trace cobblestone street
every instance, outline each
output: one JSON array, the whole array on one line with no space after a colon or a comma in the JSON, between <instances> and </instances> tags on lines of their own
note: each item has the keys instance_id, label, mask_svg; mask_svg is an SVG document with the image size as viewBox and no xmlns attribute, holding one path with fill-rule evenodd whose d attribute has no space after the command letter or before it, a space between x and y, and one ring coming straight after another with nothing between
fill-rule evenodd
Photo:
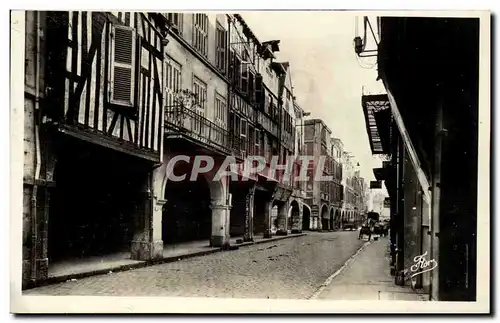
<instances>
[{"instance_id":1,"label":"cobblestone street","mask_svg":"<svg viewBox=\"0 0 500 323\"><path fill-rule=\"evenodd\" d=\"M357 239L358 231L347 232L310 232L305 236L245 247L235 251L222 252L196 258L117 273L86 278L24 291L24 295L74 295L109 296L151 296L192 297L278 298L306 299L311 296L327 278L340 268L359 248L365 242Z\"/></svg>"}]
</instances>

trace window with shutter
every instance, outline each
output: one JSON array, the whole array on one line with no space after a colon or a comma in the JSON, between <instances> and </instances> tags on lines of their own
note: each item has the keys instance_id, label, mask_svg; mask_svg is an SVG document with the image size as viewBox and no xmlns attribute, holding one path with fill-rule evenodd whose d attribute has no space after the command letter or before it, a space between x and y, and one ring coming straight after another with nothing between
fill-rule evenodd
<instances>
[{"instance_id":1,"label":"window with shutter","mask_svg":"<svg viewBox=\"0 0 500 323\"><path fill-rule=\"evenodd\" d=\"M225 73L226 71L226 67L227 63L226 63L227 41L227 31L219 24L221 23L217 23L216 32L216 66L221 72Z\"/></svg>"},{"instance_id":2,"label":"window with shutter","mask_svg":"<svg viewBox=\"0 0 500 323\"><path fill-rule=\"evenodd\" d=\"M260 148L261 135L259 130L257 129L255 129L255 155L261 155Z\"/></svg>"},{"instance_id":3,"label":"window with shutter","mask_svg":"<svg viewBox=\"0 0 500 323\"><path fill-rule=\"evenodd\" d=\"M241 119L241 136L246 138L247 136L247 120Z\"/></svg>"},{"instance_id":4,"label":"window with shutter","mask_svg":"<svg viewBox=\"0 0 500 323\"><path fill-rule=\"evenodd\" d=\"M135 30L131 27L118 25L113 25L111 29L110 40L111 50L110 61L109 99L110 103L120 105L132 107L134 103L135 70L136 34Z\"/></svg>"},{"instance_id":5,"label":"window with shutter","mask_svg":"<svg viewBox=\"0 0 500 323\"><path fill-rule=\"evenodd\" d=\"M255 144L254 129L250 124L248 127L248 153L254 155Z\"/></svg>"},{"instance_id":6,"label":"window with shutter","mask_svg":"<svg viewBox=\"0 0 500 323\"><path fill-rule=\"evenodd\" d=\"M205 14L193 14L193 37L192 44L194 48L198 51L204 56L207 57L208 55L208 16Z\"/></svg>"},{"instance_id":7,"label":"window with shutter","mask_svg":"<svg viewBox=\"0 0 500 323\"><path fill-rule=\"evenodd\" d=\"M241 66L241 72L240 91L245 95L249 94L248 93L248 77L249 79L248 72L248 64L245 62L247 61L242 61Z\"/></svg>"},{"instance_id":8,"label":"window with shutter","mask_svg":"<svg viewBox=\"0 0 500 323\"><path fill-rule=\"evenodd\" d=\"M248 88L248 96L249 100L253 103L255 100L255 90L254 83L255 77L253 72L249 71Z\"/></svg>"},{"instance_id":9,"label":"window with shutter","mask_svg":"<svg viewBox=\"0 0 500 323\"><path fill-rule=\"evenodd\" d=\"M263 87L263 78L261 74L257 74L255 77L255 101L260 111L264 111L263 106L265 101L264 97L265 95Z\"/></svg>"},{"instance_id":10,"label":"window with shutter","mask_svg":"<svg viewBox=\"0 0 500 323\"><path fill-rule=\"evenodd\" d=\"M165 16L169 21L172 25L171 30L176 33L180 35L182 35L183 25L183 14L181 13L166 13Z\"/></svg>"},{"instance_id":11,"label":"window with shutter","mask_svg":"<svg viewBox=\"0 0 500 323\"><path fill-rule=\"evenodd\" d=\"M235 76L235 56L236 56L233 50L230 50L229 55L229 62L228 75L230 80L233 81Z\"/></svg>"}]
</instances>

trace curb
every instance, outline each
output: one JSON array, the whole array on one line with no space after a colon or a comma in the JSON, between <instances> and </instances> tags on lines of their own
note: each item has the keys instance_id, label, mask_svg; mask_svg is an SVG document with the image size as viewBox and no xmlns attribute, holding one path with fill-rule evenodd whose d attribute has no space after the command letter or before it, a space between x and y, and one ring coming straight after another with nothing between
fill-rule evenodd
<instances>
[{"instance_id":1,"label":"curb","mask_svg":"<svg viewBox=\"0 0 500 323\"><path fill-rule=\"evenodd\" d=\"M352 263L357 255L367 246L372 242L368 241L367 241L351 256L350 256L347 260L340 268L327 278L323 284L307 299L311 300L316 299L323 291L328 285L330 285L334 278L340 274L346 267Z\"/></svg>"},{"instance_id":2,"label":"curb","mask_svg":"<svg viewBox=\"0 0 500 323\"><path fill-rule=\"evenodd\" d=\"M94 270L86 272L53 277L50 277L42 281L32 282L21 289L26 290L49 285L52 285L65 282L72 279L80 279L88 277L107 274L111 272L114 273L147 267L161 264L170 263L191 258L204 256L215 253L237 250L241 247L245 247L255 245L277 241L291 238L295 238L307 235L306 233L302 233L298 234L293 234L285 236L279 236L257 241L243 242L245 243L231 245L234 249L226 250L222 248L217 248L185 254L177 256L167 257L161 259L148 261L141 261L137 263L130 264L104 269Z\"/></svg>"}]
</instances>

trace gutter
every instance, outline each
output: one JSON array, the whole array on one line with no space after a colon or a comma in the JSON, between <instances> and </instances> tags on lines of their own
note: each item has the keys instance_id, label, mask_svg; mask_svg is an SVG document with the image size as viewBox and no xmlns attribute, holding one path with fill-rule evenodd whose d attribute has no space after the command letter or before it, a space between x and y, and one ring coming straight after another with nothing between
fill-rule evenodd
<instances>
[{"instance_id":1,"label":"gutter","mask_svg":"<svg viewBox=\"0 0 500 323\"><path fill-rule=\"evenodd\" d=\"M36 154L34 181L31 202L31 220L32 242L32 250L36 250L37 236L37 203L38 181L40 177L41 165L41 154L38 118L40 113L39 104L40 97L39 94L40 86L39 82L40 76L40 14L38 10L36 13L36 56L35 79L35 107L34 118L35 140L35 156ZM36 280L36 251L34 254L32 265L32 279Z\"/></svg>"}]
</instances>

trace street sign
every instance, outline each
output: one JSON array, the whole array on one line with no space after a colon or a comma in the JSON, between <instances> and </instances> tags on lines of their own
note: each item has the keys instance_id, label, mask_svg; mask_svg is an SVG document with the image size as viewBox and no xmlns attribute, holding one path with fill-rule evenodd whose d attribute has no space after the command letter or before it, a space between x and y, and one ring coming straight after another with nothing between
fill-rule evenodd
<instances>
[{"instance_id":1,"label":"street sign","mask_svg":"<svg viewBox=\"0 0 500 323\"><path fill-rule=\"evenodd\" d=\"M388 197L387 196L384 200L384 208L390 208L390 198Z\"/></svg>"}]
</instances>

